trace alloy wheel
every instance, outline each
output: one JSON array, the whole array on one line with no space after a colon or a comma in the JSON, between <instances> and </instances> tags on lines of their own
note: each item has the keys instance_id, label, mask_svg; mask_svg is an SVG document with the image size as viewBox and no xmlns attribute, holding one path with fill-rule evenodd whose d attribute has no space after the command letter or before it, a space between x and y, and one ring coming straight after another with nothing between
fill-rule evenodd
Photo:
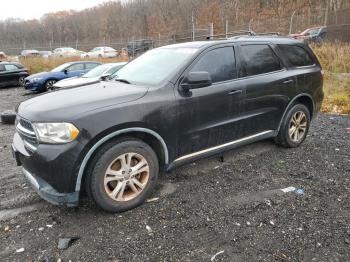
<instances>
[{"instance_id":1,"label":"alloy wheel","mask_svg":"<svg viewBox=\"0 0 350 262\"><path fill-rule=\"evenodd\" d=\"M53 85L57 82L54 80L49 80L47 81L45 87L46 85L47 90L51 90L53 87Z\"/></svg>"},{"instance_id":2,"label":"alloy wheel","mask_svg":"<svg viewBox=\"0 0 350 262\"><path fill-rule=\"evenodd\" d=\"M146 159L141 154L129 152L121 155L111 162L105 173L104 180L104 187L107 194L112 200L117 201L128 201L133 199L137 197L143 190L147 184L149 180L149 165Z\"/></svg>"},{"instance_id":3,"label":"alloy wheel","mask_svg":"<svg viewBox=\"0 0 350 262\"><path fill-rule=\"evenodd\" d=\"M299 143L304 137L306 133L307 127L307 118L304 112L301 111L297 111L292 117L290 122L289 129L289 136L292 141L296 143Z\"/></svg>"}]
</instances>

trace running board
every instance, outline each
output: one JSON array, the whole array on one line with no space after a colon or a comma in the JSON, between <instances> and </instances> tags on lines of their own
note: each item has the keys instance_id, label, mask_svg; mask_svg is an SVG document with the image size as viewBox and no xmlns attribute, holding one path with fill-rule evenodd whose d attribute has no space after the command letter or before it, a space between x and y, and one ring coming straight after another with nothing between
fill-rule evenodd
<instances>
[{"instance_id":1,"label":"running board","mask_svg":"<svg viewBox=\"0 0 350 262\"><path fill-rule=\"evenodd\" d=\"M216 146L206 149L189 154L176 159L167 167L167 171L168 171L174 168L202 158L208 157L228 150L242 146L248 144L261 140L273 137L275 136L275 132L273 130L269 130L263 132L246 137L236 140L220 145Z\"/></svg>"}]
</instances>

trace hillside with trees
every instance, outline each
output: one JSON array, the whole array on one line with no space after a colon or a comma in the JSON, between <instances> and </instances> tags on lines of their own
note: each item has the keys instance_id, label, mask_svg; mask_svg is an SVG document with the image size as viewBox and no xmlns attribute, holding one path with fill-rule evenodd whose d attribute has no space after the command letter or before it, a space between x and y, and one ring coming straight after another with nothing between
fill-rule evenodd
<instances>
[{"instance_id":1,"label":"hillside with trees","mask_svg":"<svg viewBox=\"0 0 350 262\"><path fill-rule=\"evenodd\" d=\"M350 0L222 0L131 0L120 2L116 1L103 3L95 7L79 11L64 11L46 14L40 20L28 20L10 19L0 22L0 49L23 49L27 48L48 49L64 45L79 46L83 49L88 49L99 44L116 42L125 43L131 39L152 38L160 40L184 36L191 37L193 27L201 34L206 34L209 23L213 23L215 34L222 34L226 30L231 31L250 28L259 32L274 31L285 33L303 30L305 27L331 24L350 23L349 16Z\"/></svg>"}]
</instances>

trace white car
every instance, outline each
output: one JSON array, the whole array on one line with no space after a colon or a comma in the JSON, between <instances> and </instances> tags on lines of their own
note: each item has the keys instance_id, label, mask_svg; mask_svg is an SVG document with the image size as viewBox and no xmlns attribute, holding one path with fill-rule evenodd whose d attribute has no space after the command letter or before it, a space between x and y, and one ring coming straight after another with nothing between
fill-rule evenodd
<instances>
[{"instance_id":1,"label":"white car","mask_svg":"<svg viewBox=\"0 0 350 262\"><path fill-rule=\"evenodd\" d=\"M87 85L100 82L101 80L105 80L110 76L114 74L128 62L120 62L118 63L113 63L103 64L94 68L87 73L79 77L74 77L66 79L59 81L54 84L53 89L60 88L69 88Z\"/></svg>"},{"instance_id":2,"label":"white car","mask_svg":"<svg viewBox=\"0 0 350 262\"><path fill-rule=\"evenodd\" d=\"M50 58L52 56L52 52L50 51L39 51L40 56L44 58Z\"/></svg>"},{"instance_id":3,"label":"white car","mask_svg":"<svg viewBox=\"0 0 350 262\"><path fill-rule=\"evenodd\" d=\"M80 56L85 53L82 51L80 51L70 47L59 47L61 48L57 48L54 50L52 55L58 57L80 57Z\"/></svg>"},{"instance_id":4,"label":"white car","mask_svg":"<svg viewBox=\"0 0 350 262\"><path fill-rule=\"evenodd\" d=\"M82 55L82 57L87 58L91 57L94 58L99 58L97 57L104 58L108 58L117 57L118 53L116 50L111 47L96 47L87 53Z\"/></svg>"}]
</instances>

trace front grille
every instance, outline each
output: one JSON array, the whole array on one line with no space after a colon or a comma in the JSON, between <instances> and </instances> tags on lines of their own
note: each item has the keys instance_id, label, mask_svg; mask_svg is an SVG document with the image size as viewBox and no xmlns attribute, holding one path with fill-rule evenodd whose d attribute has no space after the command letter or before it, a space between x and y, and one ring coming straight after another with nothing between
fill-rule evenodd
<instances>
[{"instance_id":1,"label":"front grille","mask_svg":"<svg viewBox=\"0 0 350 262\"><path fill-rule=\"evenodd\" d=\"M28 152L33 153L36 149L39 143L32 124L31 123L31 122L18 116L17 117L17 122L16 129L20 136L23 140L24 144L25 147Z\"/></svg>"},{"instance_id":2,"label":"front grille","mask_svg":"<svg viewBox=\"0 0 350 262\"><path fill-rule=\"evenodd\" d=\"M29 130L29 131L34 132L33 126L32 125L29 121L22 118L21 119L20 117L19 122L21 125L23 127Z\"/></svg>"}]
</instances>

